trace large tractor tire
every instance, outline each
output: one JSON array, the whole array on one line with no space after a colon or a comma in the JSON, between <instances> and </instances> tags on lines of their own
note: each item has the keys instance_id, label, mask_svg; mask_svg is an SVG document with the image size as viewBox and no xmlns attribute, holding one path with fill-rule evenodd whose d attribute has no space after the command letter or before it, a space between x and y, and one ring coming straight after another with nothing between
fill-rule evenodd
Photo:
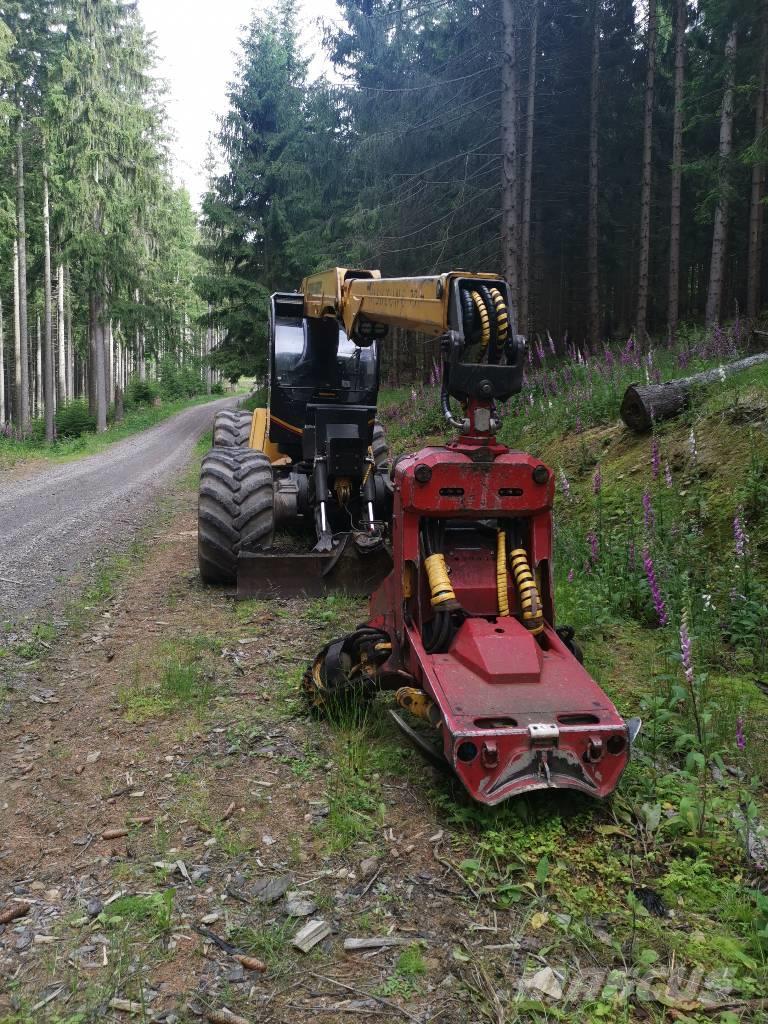
<instances>
[{"instance_id":1,"label":"large tractor tire","mask_svg":"<svg viewBox=\"0 0 768 1024\"><path fill-rule=\"evenodd\" d=\"M213 435L213 444L214 448L223 447L243 448L247 447L250 437L252 421L252 413L248 411L234 410L222 410L217 413L214 420Z\"/></svg>"},{"instance_id":2,"label":"large tractor tire","mask_svg":"<svg viewBox=\"0 0 768 1024\"><path fill-rule=\"evenodd\" d=\"M269 458L260 451L229 447L213 448L202 460L199 497L198 538L198 552L201 577L208 584L233 584L237 577L237 559L240 551L266 550L272 546L275 525L273 476Z\"/></svg>"},{"instance_id":3,"label":"large tractor tire","mask_svg":"<svg viewBox=\"0 0 768 1024\"><path fill-rule=\"evenodd\" d=\"M389 463L390 455L389 448L384 427L379 421L376 421L373 428L372 447L372 452L375 464L377 469L385 467Z\"/></svg>"}]
</instances>

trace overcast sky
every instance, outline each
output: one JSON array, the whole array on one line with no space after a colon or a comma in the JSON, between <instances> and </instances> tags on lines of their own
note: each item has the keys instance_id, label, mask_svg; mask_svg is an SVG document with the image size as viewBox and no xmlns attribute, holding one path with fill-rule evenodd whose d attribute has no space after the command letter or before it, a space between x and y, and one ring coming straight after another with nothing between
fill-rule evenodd
<instances>
[{"instance_id":1,"label":"overcast sky","mask_svg":"<svg viewBox=\"0 0 768 1024\"><path fill-rule=\"evenodd\" d=\"M262 10L269 6L268 0L139 0L139 7L149 31L155 34L159 61L158 75L168 81L170 89L168 104L171 121L178 138L175 149L176 177L187 187L196 206L205 185L202 169L209 133L216 128L216 116L226 111L226 88L233 75L234 62L233 53L237 48L241 27L247 23L253 10ZM318 52L320 31L317 25L318 18L335 18L336 0L301 0L304 28L302 35L307 52Z\"/></svg>"}]
</instances>

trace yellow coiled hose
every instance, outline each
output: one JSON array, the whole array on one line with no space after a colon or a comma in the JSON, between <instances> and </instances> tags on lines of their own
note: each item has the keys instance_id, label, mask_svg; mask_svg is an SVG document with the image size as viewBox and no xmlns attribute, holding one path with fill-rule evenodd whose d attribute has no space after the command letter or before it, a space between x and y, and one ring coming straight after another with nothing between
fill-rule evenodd
<instances>
[{"instance_id":1,"label":"yellow coiled hose","mask_svg":"<svg viewBox=\"0 0 768 1024\"><path fill-rule=\"evenodd\" d=\"M490 291L497 313L497 318L498 340L499 345L505 344L508 339L509 333L509 318L507 308L500 290L491 287Z\"/></svg>"},{"instance_id":2,"label":"yellow coiled hose","mask_svg":"<svg viewBox=\"0 0 768 1024\"><path fill-rule=\"evenodd\" d=\"M506 534L504 530L499 530L497 534L497 552L496 571L499 617L508 617L510 613L508 597L508 579L506 559Z\"/></svg>"},{"instance_id":3,"label":"yellow coiled hose","mask_svg":"<svg viewBox=\"0 0 768 1024\"><path fill-rule=\"evenodd\" d=\"M520 547L511 552L510 559L512 570L519 595L524 626L536 635L544 630L543 611L536 582L530 568L526 551Z\"/></svg>"},{"instance_id":4,"label":"yellow coiled hose","mask_svg":"<svg viewBox=\"0 0 768 1024\"><path fill-rule=\"evenodd\" d=\"M424 564L427 572L431 593L431 606L438 609L449 601L457 601L448 576L447 566L443 555L438 553L427 557Z\"/></svg>"},{"instance_id":5,"label":"yellow coiled hose","mask_svg":"<svg viewBox=\"0 0 768 1024\"><path fill-rule=\"evenodd\" d=\"M472 291L471 295L479 316L481 325L481 337L480 341L483 349L486 349L490 341L491 334L490 319L490 315L485 303L480 294L476 291Z\"/></svg>"}]
</instances>

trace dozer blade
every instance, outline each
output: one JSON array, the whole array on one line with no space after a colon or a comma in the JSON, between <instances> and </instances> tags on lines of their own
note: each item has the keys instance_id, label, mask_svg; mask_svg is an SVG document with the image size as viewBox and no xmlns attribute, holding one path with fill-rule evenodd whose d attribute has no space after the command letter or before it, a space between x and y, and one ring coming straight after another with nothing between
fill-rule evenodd
<instances>
[{"instance_id":1,"label":"dozer blade","mask_svg":"<svg viewBox=\"0 0 768 1024\"><path fill-rule=\"evenodd\" d=\"M369 596L392 571L393 563L389 549L383 545L369 552L361 553L350 534L330 553L241 553L238 560L237 599L280 597L318 597L336 591L343 591L352 596Z\"/></svg>"}]
</instances>

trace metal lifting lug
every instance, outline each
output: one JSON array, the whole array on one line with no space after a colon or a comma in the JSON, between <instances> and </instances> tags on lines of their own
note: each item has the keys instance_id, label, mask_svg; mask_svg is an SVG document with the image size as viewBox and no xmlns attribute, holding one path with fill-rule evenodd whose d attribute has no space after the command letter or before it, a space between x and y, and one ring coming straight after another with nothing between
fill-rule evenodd
<instances>
[{"instance_id":1,"label":"metal lifting lug","mask_svg":"<svg viewBox=\"0 0 768 1024\"><path fill-rule=\"evenodd\" d=\"M602 759L604 752L604 748L603 739L593 736L590 738L588 746L584 756L584 760L589 763L596 763Z\"/></svg>"},{"instance_id":2,"label":"metal lifting lug","mask_svg":"<svg viewBox=\"0 0 768 1024\"><path fill-rule=\"evenodd\" d=\"M481 755L481 761L484 767L489 768L494 768L498 767L499 761L499 756L496 742L492 740L488 740L483 743Z\"/></svg>"},{"instance_id":3,"label":"metal lifting lug","mask_svg":"<svg viewBox=\"0 0 768 1024\"><path fill-rule=\"evenodd\" d=\"M528 726L528 731L532 747L542 747L557 746L559 741L559 726L549 723L533 723Z\"/></svg>"}]
</instances>

